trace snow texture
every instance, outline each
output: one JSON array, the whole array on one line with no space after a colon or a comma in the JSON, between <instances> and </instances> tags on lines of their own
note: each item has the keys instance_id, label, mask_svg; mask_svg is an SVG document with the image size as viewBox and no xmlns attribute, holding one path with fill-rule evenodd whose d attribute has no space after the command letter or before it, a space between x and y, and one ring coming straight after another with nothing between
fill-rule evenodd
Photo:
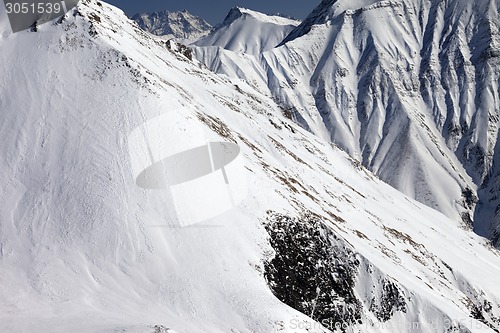
<instances>
[{"instance_id":1,"label":"snow texture","mask_svg":"<svg viewBox=\"0 0 500 333\"><path fill-rule=\"evenodd\" d=\"M0 332L233 332L328 332L328 328L340 332L498 332L500 312L500 255L488 242L437 211L411 199L385 183L328 140L306 131L289 118L292 113L275 102L274 96L243 81L214 74L197 61L188 58L184 48L142 31L118 9L94 0L85 0L60 20L39 26L38 32L10 33L4 9L0 9L0 192ZM128 138L133 131L154 118L179 109L186 119L196 120L212 137L239 145L248 184L248 196L236 209L190 228L172 228L174 211L168 191L144 189L137 185Z\"/></svg>"}]
</instances>

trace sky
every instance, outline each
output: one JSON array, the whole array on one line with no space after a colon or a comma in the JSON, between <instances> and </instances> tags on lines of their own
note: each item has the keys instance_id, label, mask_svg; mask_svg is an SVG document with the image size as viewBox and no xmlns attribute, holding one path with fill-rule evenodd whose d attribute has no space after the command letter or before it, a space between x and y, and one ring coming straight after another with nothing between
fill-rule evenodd
<instances>
[{"instance_id":1,"label":"sky","mask_svg":"<svg viewBox=\"0 0 500 333\"><path fill-rule=\"evenodd\" d=\"M180 1L168 0L145 0L141 1L133 0L104 0L124 10L126 14L130 16L138 12L151 12L163 10L177 11L186 9L191 13L204 19L213 25L222 22L226 15L232 7L238 6L258 11L269 14L279 13L288 15L299 19L303 19L322 1L318 0L313 1L293 0L213 0L209 1L203 0L184 0Z\"/></svg>"}]
</instances>

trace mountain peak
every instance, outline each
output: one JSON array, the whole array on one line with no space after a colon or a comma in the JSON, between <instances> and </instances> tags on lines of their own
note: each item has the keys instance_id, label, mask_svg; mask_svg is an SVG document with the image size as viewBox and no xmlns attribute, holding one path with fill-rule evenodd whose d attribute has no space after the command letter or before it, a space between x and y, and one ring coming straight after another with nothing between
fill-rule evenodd
<instances>
[{"instance_id":1,"label":"mountain peak","mask_svg":"<svg viewBox=\"0 0 500 333\"><path fill-rule=\"evenodd\" d=\"M232 51L250 54L258 54L262 52L273 48L281 42L300 22L295 20L282 17L269 15L240 7L235 7L231 9L223 22L214 28L212 32L207 36L198 40L193 44L200 46L218 47Z\"/></svg>"},{"instance_id":2,"label":"mountain peak","mask_svg":"<svg viewBox=\"0 0 500 333\"><path fill-rule=\"evenodd\" d=\"M280 45L300 37L310 32L314 25L321 25L325 24L341 14L373 5L376 3L384 3L387 1L375 0L323 0L311 13L297 28L293 30L290 34Z\"/></svg>"},{"instance_id":3,"label":"mountain peak","mask_svg":"<svg viewBox=\"0 0 500 333\"><path fill-rule=\"evenodd\" d=\"M225 26L232 24L235 21L241 18L245 18L250 17L260 22L266 23L270 23L283 26L290 25L298 25L300 22L296 20L284 17L277 15L270 15L266 14L256 11L241 7L236 6L231 9L222 23L216 27L216 29Z\"/></svg>"},{"instance_id":4,"label":"mountain peak","mask_svg":"<svg viewBox=\"0 0 500 333\"><path fill-rule=\"evenodd\" d=\"M216 28L222 26L228 25L230 24L239 18L243 16L243 12L241 11L240 7L233 7L228 13L223 22L216 26Z\"/></svg>"},{"instance_id":5,"label":"mountain peak","mask_svg":"<svg viewBox=\"0 0 500 333\"><path fill-rule=\"evenodd\" d=\"M132 19L137 22L142 29L159 36L171 35L177 38L184 39L197 39L209 33L212 27L210 24L201 18L191 14L188 10L185 9L177 12L171 12L167 10L151 13L139 13L133 16Z\"/></svg>"}]
</instances>

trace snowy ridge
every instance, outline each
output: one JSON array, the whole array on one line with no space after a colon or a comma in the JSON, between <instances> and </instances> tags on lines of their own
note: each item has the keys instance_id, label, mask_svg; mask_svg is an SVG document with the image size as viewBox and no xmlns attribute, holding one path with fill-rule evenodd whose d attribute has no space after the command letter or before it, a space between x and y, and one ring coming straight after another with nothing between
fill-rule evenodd
<instances>
[{"instance_id":1,"label":"snowy ridge","mask_svg":"<svg viewBox=\"0 0 500 333\"><path fill-rule=\"evenodd\" d=\"M184 10L185 11L175 12L164 11L152 13L139 13L133 16L132 20L136 21L142 29L158 36L166 36L170 35L176 38L186 40L195 40L205 36L211 31L212 27L209 23L202 19L189 13L188 11Z\"/></svg>"},{"instance_id":2,"label":"snowy ridge","mask_svg":"<svg viewBox=\"0 0 500 333\"><path fill-rule=\"evenodd\" d=\"M234 7L230 13L234 12L238 12L245 16L250 16L258 20L263 22L267 22L279 25L287 26L291 25L295 25L300 22L296 21L298 20L290 19L285 17L273 15L269 15L255 11L246 8L238 7ZM231 15L229 13L228 17Z\"/></svg>"},{"instance_id":3,"label":"snowy ridge","mask_svg":"<svg viewBox=\"0 0 500 333\"><path fill-rule=\"evenodd\" d=\"M356 9L365 8L369 8L370 5L378 3L384 3L384 1L376 0L357 0L349 1L327 0L323 0L303 22L295 29L287 37L282 43L282 44L305 35L310 32L314 25L323 25L332 20L336 17L345 13L350 13Z\"/></svg>"},{"instance_id":4,"label":"snowy ridge","mask_svg":"<svg viewBox=\"0 0 500 333\"><path fill-rule=\"evenodd\" d=\"M5 332L174 332L329 332L310 318L344 326L346 332L442 332L446 327L460 332L497 332L500 314L500 255L486 241L441 214L409 198L384 183L341 150L296 125L272 97L241 81L217 76L176 49L166 47L167 42L142 31L116 8L96 1L83 1L59 23L43 24L37 33L25 31L13 35L0 23L0 87L2 117L0 131L0 331ZM140 189L133 177L130 163L129 134L145 122L172 110L180 110L222 140L237 143L242 150L250 186L248 198L237 210L215 218L199 228L170 229L171 208L167 193ZM0 21L6 17L1 9ZM288 284L277 283L286 278Z\"/></svg>"},{"instance_id":5,"label":"snowy ridge","mask_svg":"<svg viewBox=\"0 0 500 333\"><path fill-rule=\"evenodd\" d=\"M314 133L337 144L387 182L408 195L475 229L479 234L490 238L500 247L500 202L497 195L499 170L497 162L499 117L498 78L499 17L497 2L482 2L475 4L464 0L442 1L405 0L401 1L323 1L303 23L293 30L279 47L252 57L243 57L239 60L228 51L216 53L194 50L194 54L210 68L220 74L237 75L256 87L269 91L282 106L291 111L295 120Z\"/></svg>"}]
</instances>

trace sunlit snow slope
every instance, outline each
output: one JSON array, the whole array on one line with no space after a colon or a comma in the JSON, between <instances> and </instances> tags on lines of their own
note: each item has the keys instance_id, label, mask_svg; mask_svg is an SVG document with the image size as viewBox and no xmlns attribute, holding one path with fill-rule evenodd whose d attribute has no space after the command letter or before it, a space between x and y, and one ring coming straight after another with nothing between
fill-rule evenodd
<instances>
[{"instance_id":1,"label":"sunlit snow slope","mask_svg":"<svg viewBox=\"0 0 500 333\"><path fill-rule=\"evenodd\" d=\"M498 332L500 312L500 256L486 241L434 210L408 198L374 176L344 152L296 125L272 99L241 81L219 77L163 41L141 31L120 10L98 1L84 1L60 21L40 26L38 32L11 34L3 7L0 11L0 312L0 332L325 332L338 326L349 332L442 332L446 329L462 332ZM177 109L220 140L236 143L242 151L249 189L248 196L237 209L190 228L171 228L172 207L166 191L141 189L133 176L129 138L132 132L147 121ZM326 324L321 328L311 317Z\"/></svg>"},{"instance_id":2,"label":"sunlit snow slope","mask_svg":"<svg viewBox=\"0 0 500 333\"><path fill-rule=\"evenodd\" d=\"M195 49L195 55L215 72L243 78L256 87L267 90L303 127L341 147L388 183L410 196L467 225L472 225L477 233L490 238L500 247L500 227L498 141L500 113L498 86L499 78L500 22L498 1L426 0L381 1L376 0L324 0L299 27L292 31L279 47L252 57L248 55L238 57L229 50L217 53L205 48ZM253 38L239 42L253 45Z\"/></svg>"}]
</instances>

